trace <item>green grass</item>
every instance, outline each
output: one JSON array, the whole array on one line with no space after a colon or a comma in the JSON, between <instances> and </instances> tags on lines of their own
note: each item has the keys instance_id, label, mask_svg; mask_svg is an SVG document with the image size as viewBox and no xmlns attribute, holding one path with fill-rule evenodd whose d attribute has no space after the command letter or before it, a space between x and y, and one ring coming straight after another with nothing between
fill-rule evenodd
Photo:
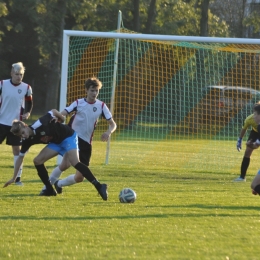
<instances>
[{"instance_id":1,"label":"green grass","mask_svg":"<svg viewBox=\"0 0 260 260\"><path fill-rule=\"evenodd\" d=\"M31 162L43 146L34 146L26 156L25 161L23 178L24 186L20 187L13 185L0 190L0 233L1 237L0 250L0 259L63 259L197 259L259 259L258 250L259 242L258 227L260 220L260 198L251 194L250 183L257 169L256 158L252 160L246 183L233 183L232 180L239 175L211 170L199 173L183 168L170 167L166 164L154 164L152 156L145 158L145 164L138 164L128 165L118 164L104 165L104 144L100 142L94 142L93 159L91 163L91 169L101 182L106 182L109 186L109 198L107 202L101 200L93 186L86 181L82 183L65 188L63 194L56 197L38 197L42 185ZM1 169L0 182L1 186L12 177L12 163L11 148L5 145L1 145ZM137 201L133 204L121 204L118 200L119 191L125 187L131 187L137 192ZM46 163L50 172L55 165L56 158ZM75 171L72 167L63 174L63 178ZM149 153L156 157L156 152Z\"/></svg>"}]
</instances>

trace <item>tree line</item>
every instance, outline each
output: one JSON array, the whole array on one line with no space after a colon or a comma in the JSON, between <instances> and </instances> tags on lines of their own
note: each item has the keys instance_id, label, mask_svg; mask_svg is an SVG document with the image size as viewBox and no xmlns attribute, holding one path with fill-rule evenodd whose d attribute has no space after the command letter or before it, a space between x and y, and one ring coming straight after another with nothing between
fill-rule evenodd
<instances>
[{"instance_id":1,"label":"tree line","mask_svg":"<svg viewBox=\"0 0 260 260\"><path fill-rule=\"evenodd\" d=\"M89 0L0 0L0 79L5 79L10 77L11 64L20 61L24 63L26 70L24 81L33 87L34 95L34 113L42 113L51 108L59 108L59 89L60 85L62 41L63 30L108 31L116 30L118 10L122 11L124 28L140 33L177 35L204 36L220 37L259 38L260 26L260 0L142 0L135 0L131 1L123 0L101 0L97 1Z\"/></svg>"}]
</instances>

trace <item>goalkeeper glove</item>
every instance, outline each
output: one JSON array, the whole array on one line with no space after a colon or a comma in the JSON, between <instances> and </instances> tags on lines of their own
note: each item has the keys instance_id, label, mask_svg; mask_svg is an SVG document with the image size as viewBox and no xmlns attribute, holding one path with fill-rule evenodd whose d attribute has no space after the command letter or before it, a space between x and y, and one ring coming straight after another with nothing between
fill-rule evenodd
<instances>
[{"instance_id":1,"label":"goalkeeper glove","mask_svg":"<svg viewBox=\"0 0 260 260\"><path fill-rule=\"evenodd\" d=\"M239 153L242 148L242 138L239 137L237 141L237 151L238 149Z\"/></svg>"}]
</instances>

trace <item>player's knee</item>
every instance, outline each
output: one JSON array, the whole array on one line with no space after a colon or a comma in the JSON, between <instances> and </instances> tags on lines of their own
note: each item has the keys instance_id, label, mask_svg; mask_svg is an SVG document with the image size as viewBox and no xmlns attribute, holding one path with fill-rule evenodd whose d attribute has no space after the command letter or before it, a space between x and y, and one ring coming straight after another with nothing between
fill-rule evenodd
<instances>
[{"instance_id":1,"label":"player's knee","mask_svg":"<svg viewBox=\"0 0 260 260\"><path fill-rule=\"evenodd\" d=\"M70 166L70 163L69 162L67 163L62 162L59 166L60 170L63 171L67 170Z\"/></svg>"},{"instance_id":2,"label":"player's knee","mask_svg":"<svg viewBox=\"0 0 260 260\"><path fill-rule=\"evenodd\" d=\"M82 174L81 173L77 174L79 173L75 174L75 177L74 178L77 183L82 182L83 182L84 178Z\"/></svg>"},{"instance_id":3,"label":"player's knee","mask_svg":"<svg viewBox=\"0 0 260 260\"><path fill-rule=\"evenodd\" d=\"M41 161L39 157L35 157L33 160L33 163L36 165L40 165L44 163L42 160Z\"/></svg>"}]
</instances>

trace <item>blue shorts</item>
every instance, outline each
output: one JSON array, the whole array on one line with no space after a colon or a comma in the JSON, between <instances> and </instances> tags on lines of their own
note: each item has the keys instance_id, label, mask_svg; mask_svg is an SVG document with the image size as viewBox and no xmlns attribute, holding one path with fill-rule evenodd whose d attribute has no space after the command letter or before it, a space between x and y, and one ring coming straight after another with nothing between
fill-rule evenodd
<instances>
[{"instance_id":1,"label":"blue shorts","mask_svg":"<svg viewBox=\"0 0 260 260\"><path fill-rule=\"evenodd\" d=\"M53 150L55 151L62 156L64 156L65 153L73 149L77 149L78 151L78 138L76 132L73 132L75 133L71 136L63 140L60 144L50 143L47 146L48 148Z\"/></svg>"}]
</instances>

